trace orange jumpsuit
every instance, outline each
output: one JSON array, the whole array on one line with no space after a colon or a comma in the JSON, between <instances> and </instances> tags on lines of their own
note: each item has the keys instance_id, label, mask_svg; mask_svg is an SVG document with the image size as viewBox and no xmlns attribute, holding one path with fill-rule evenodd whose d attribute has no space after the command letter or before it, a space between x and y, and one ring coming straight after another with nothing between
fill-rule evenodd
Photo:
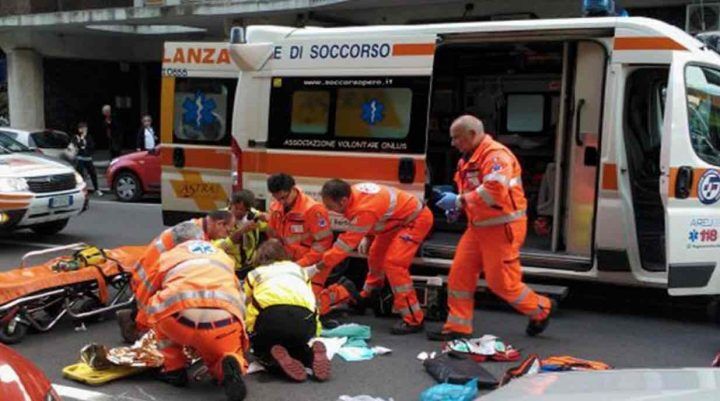
<instances>
[{"instance_id":1,"label":"orange jumpsuit","mask_svg":"<svg viewBox=\"0 0 720 401\"><path fill-rule=\"evenodd\" d=\"M419 246L432 228L433 216L429 209L420 201L409 193L393 188L370 183L353 185L350 199L344 215L350 223L346 231L340 235L330 250L324 254L318 268L322 270L332 268L349 255L357 247L364 237L370 235L375 237L369 249L368 258L369 272L363 289L364 293L383 287L386 275L395 298L393 308L409 325L420 325L423 321L423 313L418 302L409 271L410 266Z\"/></svg>"},{"instance_id":2,"label":"orange jumpsuit","mask_svg":"<svg viewBox=\"0 0 720 401\"><path fill-rule=\"evenodd\" d=\"M461 203L468 217L469 225L459 242L451 268L448 281L448 294L449 314L443 330L471 334L475 290L479 275L483 272L490 290L513 306L517 310L533 319L541 319L547 316L551 305L548 298L538 295L523 283L519 254L520 248L524 242L527 228L526 213L527 202L522 188L520 164L510 150L487 135L469 158L460 160L455 178L461 198Z\"/></svg>"},{"instance_id":3,"label":"orange jumpsuit","mask_svg":"<svg viewBox=\"0 0 720 401\"><path fill-rule=\"evenodd\" d=\"M183 351L183 346L189 346L198 352L214 377L218 380L222 379L221 359L228 354L234 354L242 363L243 373L247 366L244 354L249 345L242 321L244 304L240 283L234 273L234 261L207 241L193 240L177 245L174 249L167 251L159 258L157 271L148 279L156 290L149 299L147 305L148 321L155 327L160 350L164 357L164 371L173 371L186 367L188 361ZM196 310L201 309L223 314L226 318L208 322L197 322L184 316L188 309Z\"/></svg>"},{"instance_id":4,"label":"orange jumpsuit","mask_svg":"<svg viewBox=\"0 0 720 401\"><path fill-rule=\"evenodd\" d=\"M292 208L287 212L279 202L275 201L271 204L270 211L269 226L272 236L281 240L294 261L304 268L320 261L322 254L332 246L333 237L327 208L304 193L297 187L297 196ZM326 269L312 278L313 291L318 301L320 314L323 315L332 310L333 306L347 302L351 296L344 286L334 284L325 289L325 283L332 269Z\"/></svg>"},{"instance_id":5,"label":"orange jumpsuit","mask_svg":"<svg viewBox=\"0 0 720 401\"><path fill-rule=\"evenodd\" d=\"M136 320L140 330L145 332L149 327L145 310L146 304L151 294L158 290L150 283L149 279L158 268L158 262L162 254L167 251L172 249L179 244L189 240L208 240L207 236L204 230L204 219L199 218L182 222L164 231L150 243L131 271L131 287L135 295L138 308L138 312Z\"/></svg>"}]
</instances>

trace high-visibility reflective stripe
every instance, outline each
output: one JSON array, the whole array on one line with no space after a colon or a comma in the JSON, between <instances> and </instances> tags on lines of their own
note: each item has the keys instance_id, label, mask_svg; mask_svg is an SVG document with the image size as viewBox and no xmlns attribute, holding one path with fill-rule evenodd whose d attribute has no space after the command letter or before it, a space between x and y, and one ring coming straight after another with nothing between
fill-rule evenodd
<instances>
[{"instance_id":1,"label":"high-visibility reflective stripe","mask_svg":"<svg viewBox=\"0 0 720 401\"><path fill-rule=\"evenodd\" d=\"M234 268L226 265L218 261L211 259L201 258L203 259L193 259L182 262L178 264L167 272L163 280L164 284L170 281L173 277L177 275L181 272L190 268L197 267L204 267L208 265L211 265L222 268L231 274L234 274Z\"/></svg>"},{"instance_id":2,"label":"high-visibility reflective stripe","mask_svg":"<svg viewBox=\"0 0 720 401\"><path fill-rule=\"evenodd\" d=\"M148 314L153 315L165 311L177 303L187 300L197 299L212 300L225 301L240 309L242 308L237 297L222 291L214 290L199 290L197 291L188 291L180 292L170 296L164 301L156 305L152 305L146 309Z\"/></svg>"},{"instance_id":3,"label":"high-visibility reflective stripe","mask_svg":"<svg viewBox=\"0 0 720 401\"><path fill-rule=\"evenodd\" d=\"M491 173L484 176L483 178L483 182L496 182L501 184L507 187L509 179L504 175L496 171Z\"/></svg>"},{"instance_id":4,"label":"high-visibility reflective stripe","mask_svg":"<svg viewBox=\"0 0 720 401\"><path fill-rule=\"evenodd\" d=\"M329 301L331 305L335 303L336 301L336 294L333 292L329 292Z\"/></svg>"},{"instance_id":5,"label":"high-visibility reflective stripe","mask_svg":"<svg viewBox=\"0 0 720 401\"><path fill-rule=\"evenodd\" d=\"M390 196L388 209L386 211L383 215L374 226L374 230L378 231L382 231L385 227L386 222L391 218L395 211L397 204L397 192L392 188L388 187L389 195Z\"/></svg>"},{"instance_id":6,"label":"high-visibility reflective stripe","mask_svg":"<svg viewBox=\"0 0 720 401\"><path fill-rule=\"evenodd\" d=\"M525 216L525 210L520 210L515 212L497 217L487 219L483 220L476 220L471 223L476 227L484 227L502 224L508 223L519 219Z\"/></svg>"},{"instance_id":7,"label":"high-visibility reflective stripe","mask_svg":"<svg viewBox=\"0 0 720 401\"><path fill-rule=\"evenodd\" d=\"M396 310L394 311L399 314L404 317L405 316L412 315L421 311L420 305L418 303L414 303L407 307L400 308Z\"/></svg>"},{"instance_id":8,"label":"high-visibility reflective stripe","mask_svg":"<svg viewBox=\"0 0 720 401\"><path fill-rule=\"evenodd\" d=\"M474 299L474 295L475 295L474 291L452 290L448 290L448 297L458 299Z\"/></svg>"},{"instance_id":9,"label":"high-visibility reflective stripe","mask_svg":"<svg viewBox=\"0 0 720 401\"><path fill-rule=\"evenodd\" d=\"M530 288L526 286L525 286L523 290L519 296L509 304L515 306L519 304L527 297L530 292Z\"/></svg>"},{"instance_id":10,"label":"high-visibility reflective stripe","mask_svg":"<svg viewBox=\"0 0 720 401\"><path fill-rule=\"evenodd\" d=\"M156 241L154 245L156 249L159 253L162 253L166 251L166 248L164 244L161 239L160 239Z\"/></svg>"},{"instance_id":11,"label":"high-visibility reflective stripe","mask_svg":"<svg viewBox=\"0 0 720 401\"><path fill-rule=\"evenodd\" d=\"M415 220L420 214L424 208L423 202L417 201L416 208L411 215L406 218L403 222L403 225L407 224Z\"/></svg>"},{"instance_id":12,"label":"high-visibility reflective stripe","mask_svg":"<svg viewBox=\"0 0 720 401\"><path fill-rule=\"evenodd\" d=\"M147 276L147 274L143 266L141 264L136 272L142 283L146 288L148 292L153 293L156 291L156 287L151 284Z\"/></svg>"},{"instance_id":13,"label":"high-visibility reflective stripe","mask_svg":"<svg viewBox=\"0 0 720 401\"><path fill-rule=\"evenodd\" d=\"M489 194L482 184L475 189L476 193L480 196L487 205L491 207L496 205L497 204L490 193Z\"/></svg>"},{"instance_id":14,"label":"high-visibility reflective stripe","mask_svg":"<svg viewBox=\"0 0 720 401\"><path fill-rule=\"evenodd\" d=\"M298 234L289 236L284 239L285 244L290 245L297 243L310 238L313 235L309 233L305 233L307 234Z\"/></svg>"},{"instance_id":15,"label":"high-visibility reflective stripe","mask_svg":"<svg viewBox=\"0 0 720 401\"><path fill-rule=\"evenodd\" d=\"M330 248L326 245L321 243L317 243L317 242L312 244L311 249L319 252L323 252Z\"/></svg>"},{"instance_id":16,"label":"high-visibility reflective stripe","mask_svg":"<svg viewBox=\"0 0 720 401\"><path fill-rule=\"evenodd\" d=\"M407 285L391 286L392 293L403 293L412 291L414 288L412 284L405 284Z\"/></svg>"},{"instance_id":17,"label":"high-visibility reflective stripe","mask_svg":"<svg viewBox=\"0 0 720 401\"><path fill-rule=\"evenodd\" d=\"M364 233L370 230L371 228L371 226L360 226L350 225L344 230L350 232L355 232Z\"/></svg>"},{"instance_id":18,"label":"high-visibility reflective stripe","mask_svg":"<svg viewBox=\"0 0 720 401\"><path fill-rule=\"evenodd\" d=\"M313 233L313 238L316 240L320 240L332 235L332 231L329 229L325 230L323 230L315 233L314 235Z\"/></svg>"},{"instance_id":19,"label":"high-visibility reflective stripe","mask_svg":"<svg viewBox=\"0 0 720 401\"><path fill-rule=\"evenodd\" d=\"M522 184L522 182L521 177L517 177L510 179L508 183L508 186L512 187L517 186L521 186Z\"/></svg>"},{"instance_id":20,"label":"high-visibility reflective stripe","mask_svg":"<svg viewBox=\"0 0 720 401\"><path fill-rule=\"evenodd\" d=\"M279 276L286 275L290 275L301 280L301 281L305 282L307 281L305 276L296 270L286 270L279 267L275 270L272 270L264 272L260 272L256 270L252 271L248 276L249 284L253 287L255 287L266 281Z\"/></svg>"},{"instance_id":21,"label":"high-visibility reflective stripe","mask_svg":"<svg viewBox=\"0 0 720 401\"><path fill-rule=\"evenodd\" d=\"M457 316L450 314L449 316L448 314L447 322L449 323L456 324L464 326L468 326L472 327L472 319L467 319Z\"/></svg>"},{"instance_id":22,"label":"high-visibility reflective stripe","mask_svg":"<svg viewBox=\"0 0 720 401\"><path fill-rule=\"evenodd\" d=\"M337 239L334 245L347 253L353 252L354 248L345 243L343 240L339 239Z\"/></svg>"}]
</instances>

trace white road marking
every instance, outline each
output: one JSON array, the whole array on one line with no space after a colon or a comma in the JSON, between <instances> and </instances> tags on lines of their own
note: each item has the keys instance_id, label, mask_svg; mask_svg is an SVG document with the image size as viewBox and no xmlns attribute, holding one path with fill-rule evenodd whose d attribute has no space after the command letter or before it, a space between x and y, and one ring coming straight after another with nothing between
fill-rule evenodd
<instances>
[{"instance_id":1,"label":"white road marking","mask_svg":"<svg viewBox=\"0 0 720 401\"><path fill-rule=\"evenodd\" d=\"M146 399L140 399L123 395L110 395L94 391L91 391L64 385L54 384L52 385L61 398L80 401L111 401L115 400L134 401L149 401Z\"/></svg>"},{"instance_id":2,"label":"white road marking","mask_svg":"<svg viewBox=\"0 0 720 401\"><path fill-rule=\"evenodd\" d=\"M0 239L0 244L13 245L17 245L24 246L42 248L53 248L67 245L69 244L55 244L38 242L7 239Z\"/></svg>"}]
</instances>

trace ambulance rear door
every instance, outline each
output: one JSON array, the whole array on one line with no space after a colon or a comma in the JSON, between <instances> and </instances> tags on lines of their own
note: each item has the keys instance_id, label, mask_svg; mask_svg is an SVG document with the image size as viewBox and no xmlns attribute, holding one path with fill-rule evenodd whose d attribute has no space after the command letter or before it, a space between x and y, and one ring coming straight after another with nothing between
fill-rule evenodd
<instances>
[{"instance_id":1,"label":"ambulance rear door","mask_svg":"<svg viewBox=\"0 0 720 401\"><path fill-rule=\"evenodd\" d=\"M238 74L238 68L231 62L226 43L188 42L166 42L163 61L161 99L161 122L162 204L164 225L171 225L225 206L231 190L231 162L230 158L231 120Z\"/></svg>"},{"instance_id":2,"label":"ambulance rear door","mask_svg":"<svg viewBox=\"0 0 720 401\"><path fill-rule=\"evenodd\" d=\"M698 52L674 52L666 96L661 156L661 193L666 211L666 242L669 292L673 295L699 295L720 293L720 201L720 57L710 51Z\"/></svg>"}]
</instances>

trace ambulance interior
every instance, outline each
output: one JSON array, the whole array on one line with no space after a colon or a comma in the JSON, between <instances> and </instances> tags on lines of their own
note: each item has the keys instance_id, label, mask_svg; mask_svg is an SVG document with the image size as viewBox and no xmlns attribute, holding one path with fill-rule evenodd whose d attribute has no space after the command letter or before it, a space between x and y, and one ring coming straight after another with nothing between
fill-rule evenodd
<instances>
[{"instance_id":1,"label":"ambulance interior","mask_svg":"<svg viewBox=\"0 0 720 401\"><path fill-rule=\"evenodd\" d=\"M451 258L459 238L467 223L464 219L448 224L443 213L433 206L438 193L454 185L453 176L460 154L449 144L449 127L454 118L467 112L483 120L485 131L514 151L523 168L522 182L528 201L528 232L522 255L523 265L581 271L592 269L592 247L599 161L599 132L606 60L605 50L595 42L461 43L440 44L436 53L429 116L427 157L428 179L427 197L435 215L435 231L422 250L423 257ZM637 235L655 238L643 253L643 265L665 264L659 257L658 246L664 246L662 208L659 193L659 126L648 127L652 113L647 99L643 98L632 104L636 117L627 139L631 143L632 159L633 197L642 211L635 218L642 221ZM638 74L637 84L650 88L649 75ZM584 108L581 121L575 112L577 108ZM556 174L558 165L565 167Z\"/></svg>"}]
</instances>

